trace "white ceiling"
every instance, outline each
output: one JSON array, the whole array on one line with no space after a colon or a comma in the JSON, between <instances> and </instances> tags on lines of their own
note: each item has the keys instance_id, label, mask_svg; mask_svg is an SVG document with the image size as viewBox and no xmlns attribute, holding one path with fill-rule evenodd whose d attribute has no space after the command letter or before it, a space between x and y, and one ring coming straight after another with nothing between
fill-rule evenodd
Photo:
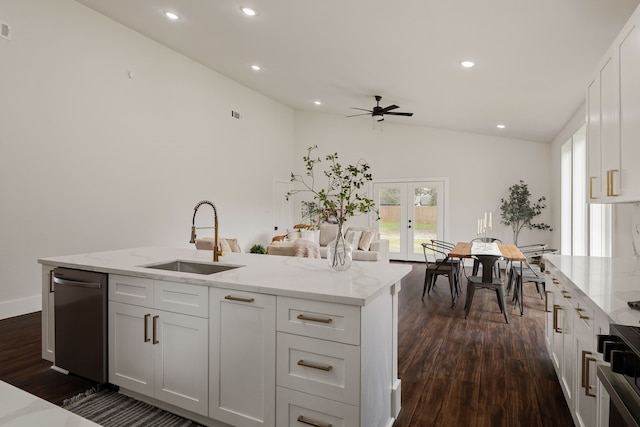
<instances>
[{"instance_id":1,"label":"white ceiling","mask_svg":"<svg viewBox=\"0 0 640 427\"><path fill-rule=\"evenodd\" d=\"M400 111L414 112L414 117L385 117L390 121L537 141L550 142L584 100L585 88L596 64L637 5L638 0L225 0L76 0L81 3L257 91L297 110L321 111L345 116L359 112L349 107L370 108L375 105L374 95L382 95L382 106L397 104ZM473 69L463 69L458 63L464 59L473 59L478 65ZM254 18L242 15L241 6L253 7L258 13ZM177 21L168 21L162 11L173 11L182 17ZM371 130L369 116L344 119L363 121L363 129ZM258 73L250 69L253 63L263 67ZM498 123L506 123L507 129L496 129ZM322 106L313 105L314 100L322 100Z\"/></svg>"}]
</instances>

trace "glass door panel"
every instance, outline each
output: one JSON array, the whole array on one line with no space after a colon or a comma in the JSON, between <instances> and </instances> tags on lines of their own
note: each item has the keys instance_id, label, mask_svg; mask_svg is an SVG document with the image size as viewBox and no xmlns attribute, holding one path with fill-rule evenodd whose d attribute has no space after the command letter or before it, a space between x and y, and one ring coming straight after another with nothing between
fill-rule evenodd
<instances>
[{"instance_id":1,"label":"glass door panel","mask_svg":"<svg viewBox=\"0 0 640 427\"><path fill-rule=\"evenodd\" d=\"M409 259L414 260L421 260L424 258L421 244L428 242L434 239L439 240L443 239L442 213L440 212L442 208L438 201L443 186L441 182L423 182L410 184L413 196L412 205L412 218L409 219L410 240Z\"/></svg>"}]
</instances>

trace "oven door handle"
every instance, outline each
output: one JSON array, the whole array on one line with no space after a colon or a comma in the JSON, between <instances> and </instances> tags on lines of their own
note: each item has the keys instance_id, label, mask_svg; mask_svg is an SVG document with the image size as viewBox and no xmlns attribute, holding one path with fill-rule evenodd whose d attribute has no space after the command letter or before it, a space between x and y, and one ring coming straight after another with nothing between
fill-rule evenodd
<instances>
[{"instance_id":1,"label":"oven door handle","mask_svg":"<svg viewBox=\"0 0 640 427\"><path fill-rule=\"evenodd\" d=\"M597 375L600 380L602 385L610 396L611 403L617 410L625 422L627 426L640 427L639 421L637 421L631 411L640 419L640 400L637 394L622 376L611 371L610 367L599 364L597 366Z\"/></svg>"}]
</instances>

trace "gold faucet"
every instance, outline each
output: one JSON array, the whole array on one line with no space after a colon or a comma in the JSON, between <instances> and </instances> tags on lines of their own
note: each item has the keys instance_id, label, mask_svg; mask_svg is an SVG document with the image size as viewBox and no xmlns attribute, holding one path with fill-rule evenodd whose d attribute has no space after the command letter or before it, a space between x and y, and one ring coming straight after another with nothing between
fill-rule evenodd
<instances>
[{"instance_id":1,"label":"gold faucet","mask_svg":"<svg viewBox=\"0 0 640 427\"><path fill-rule=\"evenodd\" d=\"M195 220L196 214L200 206L204 204L210 205L213 209L214 213L214 238L213 257L213 261L216 262L219 260L219 256L223 256L224 252L221 251L219 246L218 225L218 218L217 211L215 205L211 202L207 200L202 200L194 207L194 211L192 223L190 243L195 243L196 239L196 229L209 229L213 227L195 227Z\"/></svg>"}]
</instances>

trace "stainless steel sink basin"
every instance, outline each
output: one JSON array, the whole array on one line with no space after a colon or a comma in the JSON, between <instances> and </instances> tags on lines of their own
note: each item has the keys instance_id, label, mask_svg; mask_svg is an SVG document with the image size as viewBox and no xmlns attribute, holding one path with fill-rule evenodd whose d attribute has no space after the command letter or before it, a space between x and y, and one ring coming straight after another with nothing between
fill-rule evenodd
<instances>
[{"instance_id":1,"label":"stainless steel sink basin","mask_svg":"<svg viewBox=\"0 0 640 427\"><path fill-rule=\"evenodd\" d=\"M202 263L187 261L176 260L165 263L153 265L146 265L145 268L150 268L171 271L208 275L225 271L237 268L241 266L214 264Z\"/></svg>"}]
</instances>

